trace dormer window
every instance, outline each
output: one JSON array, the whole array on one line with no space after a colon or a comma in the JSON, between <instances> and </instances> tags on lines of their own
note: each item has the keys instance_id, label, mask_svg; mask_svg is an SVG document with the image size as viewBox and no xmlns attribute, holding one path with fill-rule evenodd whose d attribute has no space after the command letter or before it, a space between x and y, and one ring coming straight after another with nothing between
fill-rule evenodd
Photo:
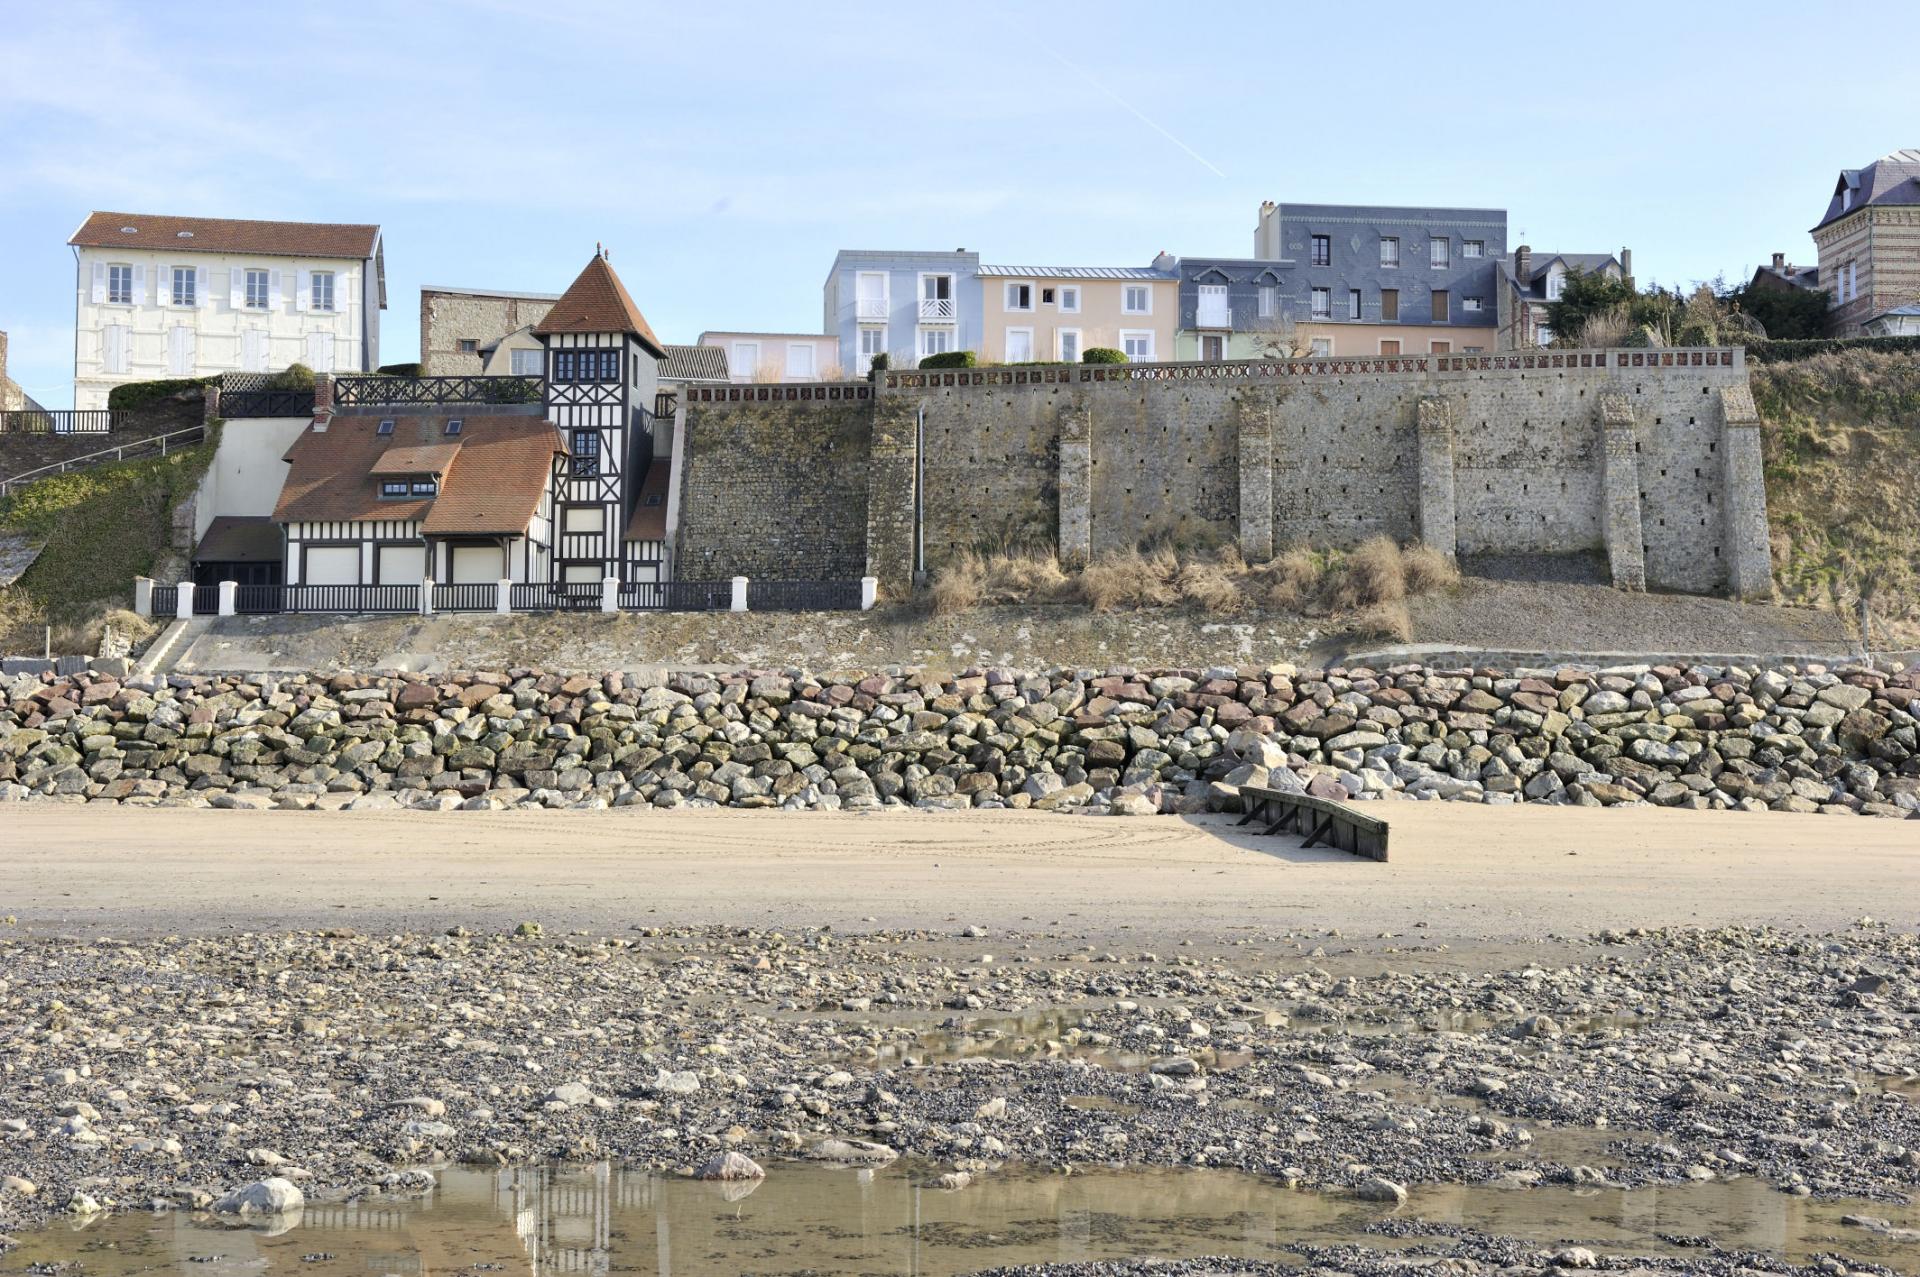
<instances>
[{"instance_id":1,"label":"dormer window","mask_svg":"<svg viewBox=\"0 0 1920 1277\"><path fill-rule=\"evenodd\" d=\"M431 497L437 495L437 480L431 477L417 478L388 479L381 482L380 495L382 499L398 499L424 497Z\"/></svg>"},{"instance_id":2,"label":"dormer window","mask_svg":"<svg viewBox=\"0 0 1920 1277\"><path fill-rule=\"evenodd\" d=\"M463 426L463 419L457 418L451 418L447 420L444 430L444 434L448 436L456 436L461 433Z\"/></svg>"},{"instance_id":3,"label":"dormer window","mask_svg":"<svg viewBox=\"0 0 1920 1277\"><path fill-rule=\"evenodd\" d=\"M393 435L395 428L395 421L392 419L383 419L378 424L376 434L382 436L389 436Z\"/></svg>"},{"instance_id":4,"label":"dormer window","mask_svg":"<svg viewBox=\"0 0 1920 1277\"><path fill-rule=\"evenodd\" d=\"M1843 186L1841 192L1842 212L1851 209L1853 193L1851 186Z\"/></svg>"}]
</instances>

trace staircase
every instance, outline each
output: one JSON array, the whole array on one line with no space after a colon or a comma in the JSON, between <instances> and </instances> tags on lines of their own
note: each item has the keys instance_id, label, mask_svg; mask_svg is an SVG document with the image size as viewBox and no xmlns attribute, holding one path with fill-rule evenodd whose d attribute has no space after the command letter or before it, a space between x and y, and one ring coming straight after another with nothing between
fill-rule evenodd
<instances>
[{"instance_id":1,"label":"staircase","mask_svg":"<svg viewBox=\"0 0 1920 1277\"><path fill-rule=\"evenodd\" d=\"M135 674L146 675L164 674L169 671L195 640L211 626L211 618L198 617L190 619L177 619L172 621L139 658L134 668Z\"/></svg>"},{"instance_id":2,"label":"staircase","mask_svg":"<svg viewBox=\"0 0 1920 1277\"><path fill-rule=\"evenodd\" d=\"M163 456L197 444L205 438L205 424L201 423L179 429L99 449L5 477L0 477L0 498L35 480L115 462L153 456Z\"/></svg>"}]
</instances>

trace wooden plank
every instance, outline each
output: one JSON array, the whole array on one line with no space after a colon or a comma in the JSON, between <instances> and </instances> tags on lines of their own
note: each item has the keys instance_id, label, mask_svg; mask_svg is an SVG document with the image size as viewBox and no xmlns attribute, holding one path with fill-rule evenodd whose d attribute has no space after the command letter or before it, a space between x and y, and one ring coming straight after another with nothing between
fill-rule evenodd
<instances>
[{"instance_id":1,"label":"wooden plank","mask_svg":"<svg viewBox=\"0 0 1920 1277\"><path fill-rule=\"evenodd\" d=\"M1306 835L1303 848L1325 845L1382 862L1388 859L1388 825L1385 820L1360 812L1345 804L1307 794L1247 786L1241 789L1243 816L1238 825L1259 822L1267 835L1285 832Z\"/></svg>"}]
</instances>

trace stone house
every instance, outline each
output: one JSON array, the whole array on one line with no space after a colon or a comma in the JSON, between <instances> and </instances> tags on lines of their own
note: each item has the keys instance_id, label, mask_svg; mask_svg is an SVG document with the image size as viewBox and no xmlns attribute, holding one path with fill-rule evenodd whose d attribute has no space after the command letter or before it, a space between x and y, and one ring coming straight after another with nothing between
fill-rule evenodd
<instances>
[{"instance_id":1,"label":"stone house","mask_svg":"<svg viewBox=\"0 0 1920 1277\"><path fill-rule=\"evenodd\" d=\"M319 372L370 372L379 365L379 313L386 305L382 236L378 225L301 223L95 212L70 237L76 260L75 407L103 409L115 384L236 372L273 372L301 362Z\"/></svg>"},{"instance_id":2,"label":"stone house","mask_svg":"<svg viewBox=\"0 0 1920 1277\"><path fill-rule=\"evenodd\" d=\"M1501 283L1498 292L1498 349L1507 350L1549 346L1555 338L1547 319L1549 303L1559 300L1568 276L1575 271L1585 274L1601 274L1631 283L1631 251L1623 247L1619 254L1538 252L1522 244L1500 266Z\"/></svg>"},{"instance_id":3,"label":"stone house","mask_svg":"<svg viewBox=\"0 0 1920 1277\"><path fill-rule=\"evenodd\" d=\"M839 339L832 334L711 330L701 333L696 346L722 351L729 380L736 383L840 381L847 378Z\"/></svg>"},{"instance_id":4,"label":"stone house","mask_svg":"<svg viewBox=\"0 0 1920 1277\"><path fill-rule=\"evenodd\" d=\"M487 375L537 375L539 371L539 343L531 339L531 327L542 319L560 295L425 284L420 292L420 337L421 371L424 376ZM527 340L507 346L509 353L504 367L492 368L488 356L508 334L524 334Z\"/></svg>"},{"instance_id":5,"label":"stone house","mask_svg":"<svg viewBox=\"0 0 1920 1277\"><path fill-rule=\"evenodd\" d=\"M1903 308L1920 305L1920 148L1906 148L1889 154L1860 169L1842 171L1835 183L1826 211L1811 233L1819 253L1819 274L1831 296L1830 324L1834 336L1882 335L1907 330L1912 314L1902 314Z\"/></svg>"}]
</instances>

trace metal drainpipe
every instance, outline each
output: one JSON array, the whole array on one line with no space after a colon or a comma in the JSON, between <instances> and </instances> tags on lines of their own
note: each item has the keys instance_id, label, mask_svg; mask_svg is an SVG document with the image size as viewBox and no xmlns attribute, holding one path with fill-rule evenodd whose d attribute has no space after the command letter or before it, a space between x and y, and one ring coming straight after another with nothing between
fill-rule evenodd
<instances>
[{"instance_id":1,"label":"metal drainpipe","mask_svg":"<svg viewBox=\"0 0 1920 1277\"><path fill-rule=\"evenodd\" d=\"M917 408L916 419L915 463L914 526L914 544L915 566L913 582L915 589L923 589L927 584L924 536L924 399Z\"/></svg>"}]
</instances>

